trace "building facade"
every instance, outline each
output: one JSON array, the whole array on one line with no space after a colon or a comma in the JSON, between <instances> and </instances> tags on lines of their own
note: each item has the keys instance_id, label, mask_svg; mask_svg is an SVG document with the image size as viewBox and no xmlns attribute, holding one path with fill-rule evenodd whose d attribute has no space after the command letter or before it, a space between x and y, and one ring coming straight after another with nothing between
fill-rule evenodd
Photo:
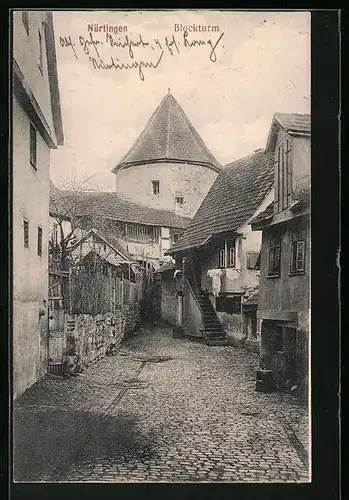
<instances>
[{"instance_id":1,"label":"building facade","mask_svg":"<svg viewBox=\"0 0 349 500\"><path fill-rule=\"evenodd\" d=\"M130 201L143 204L152 208L174 211L179 215L193 217L222 167L209 151L179 104L169 91L147 123L144 130L126 155L112 170L116 177L116 192Z\"/></svg>"},{"instance_id":2,"label":"building facade","mask_svg":"<svg viewBox=\"0 0 349 500\"><path fill-rule=\"evenodd\" d=\"M57 237L60 241L63 234L65 239L74 228L75 234L82 233L94 228L109 237L113 237L124 250L130 255L133 260L156 269L161 265L162 261L171 259L165 254L178 239L190 222L189 218L180 216L173 211L156 209L128 201L116 193L109 193L91 192L87 193L71 192L56 189L51 184L50 217L50 233L51 241L57 243Z\"/></svg>"},{"instance_id":3,"label":"building facade","mask_svg":"<svg viewBox=\"0 0 349 500\"><path fill-rule=\"evenodd\" d=\"M272 371L275 386L281 388L288 388L295 386L307 387L310 308L310 173L311 163L311 124L309 115L285 114L276 114L273 119L266 150L275 155L274 200L267 209L252 221L252 229L263 233L260 266L261 279L258 306L258 319L261 324L261 367Z\"/></svg>"},{"instance_id":4,"label":"building facade","mask_svg":"<svg viewBox=\"0 0 349 500\"><path fill-rule=\"evenodd\" d=\"M52 13L36 11L24 12L13 12L13 86L12 109L12 160L13 182L12 186L13 206L12 226L13 230L13 389L14 397L18 396L38 380L45 371L47 360L47 313L48 281L49 183L50 150L63 144L63 135L55 51Z\"/></svg>"},{"instance_id":5,"label":"building facade","mask_svg":"<svg viewBox=\"0 0 349 500\"><path fill-rule=\"evenodd\" d=\"M250 220L267 207L273 199L273 186L274 156L259 150L252 154L228 165L221 171L199 209L184 234L168 253L176 258L178 267L183 269L184 280L183 301L183 328L193 336L212 338L228 338L234 343L250 341L251 347L258 342L258 335L256 318L250 320L244 317L243 303L257 292L259 284L259 271L255 268L261 244L261 233L251 232ZM254 313L250 308L247 314L256 316L256 307Z\"/></svg>"}]
</instances>

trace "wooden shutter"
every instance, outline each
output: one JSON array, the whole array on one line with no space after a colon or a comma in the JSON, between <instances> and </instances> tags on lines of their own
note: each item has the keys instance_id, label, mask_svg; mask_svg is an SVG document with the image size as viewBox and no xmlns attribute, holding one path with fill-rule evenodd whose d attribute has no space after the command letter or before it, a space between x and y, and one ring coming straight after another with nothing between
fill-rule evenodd
<instances>
[{"instance_id":1,"label":"wooden shutter","mask_svg":"<svg viewBox=\"0 0 349 500\"><path fill-rule=\"evenodd\" d=\"M287 140L286 158L287 166L287 207L288 205L289 207L292 202L292 162L291 149L291 145L289 140Z\"/></svg>"},{"instance_id":2,"label":"wooden shutter","mask_svg":"<svg viewBox=\"0 0 349 500\"><path fill-rule=\"evenodd\" d=\"M275 152L275 167L274 172L275 170L274 179L274 191L275 189L274 198L274 209L275 213L278 213L279 209L279 150L278 148Z\"/></svg>"},{"instance_id":3,"label":"wooden shutter","mask_svg":"<svg viewBox=\"0 0 349 500\"><path fill-rule=\"evenodd\" d=\"M296 271L304 271L305 269L305 242L306 241L302 240L296 243Z\"/></svg>"},{"instance_id":4,"label":"wooden shutter","mask_svg":"<svg viewBox=\"0 0 349 500\"><path fill-rule=\"evenodd\" d=\"M288 205L288 159L287 161L288 153L288 141L287 141L282 144L283 167L283 208L286 208Z\"/></svg>"}]
</instances>

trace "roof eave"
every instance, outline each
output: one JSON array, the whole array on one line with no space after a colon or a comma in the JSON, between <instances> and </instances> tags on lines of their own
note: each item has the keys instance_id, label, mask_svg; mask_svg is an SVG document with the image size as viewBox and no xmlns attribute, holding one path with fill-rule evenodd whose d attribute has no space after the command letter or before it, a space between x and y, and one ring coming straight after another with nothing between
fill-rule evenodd
<instances>
[{"instance_id":1,"label":"roof eave","mask_svg":"<svg viewBox=\"0 0 349 500\"><path fill-rule=\"evenodd\" d=\"M215 171L217 173L221 171L223 167L219 165L216 165L208 162L204 162L193 160L185 159L169 158L166 157L162 158L157 158L128 162L123 162L118 164L112 168L111 172L115 174L119 171L133 166L137 166L150 164L155 163L171 163L186 164L197 165L205 167Z\"/></svg>"},{"instance_id":2,"label":"roof eave","mask_svg":"<svg viewBox=\"0 0 349 500\"><path fill-rule=\"evenodd\" d=\"M274 152L275 148L275 145L273 141L276 131L276 127L280 127L287 132L290 136L300 136L311 137L311 131L307 131L285 127L283 123L280 122L276 114L275 114L273 118L271 126L269 132L266 145L265 152L268 153Z\"/></svg>"},{"instance_id":3,"label":"roof eave","mask_svg":"<svg viewBox=\"0 0 349 500\"><path fill-rule=\"evenodd\" d=\"M53 135L49 125L40 107L40 106L30 88L14 56L13 58L13 91L19 101L27 113L30 119L37 128L48 146L53 149L57 149L56 139Z\"/></svg>"},{"instance_id":4,"label":"roof eave","mask_svg":"<svg viewBox=\"0 0 349 500\"><path fill-rule=\"evenodd\" d=\"M52 12L47 12L46 16L45 31L46 51L48 67L48 73L50 88L51 102L53 117L55 132L57 141L57 145L63 145L64 141L63 124L62 119L60 97L57 68L57 59L56 54L53 21L53 17Z\"/></svg>"},{"instance_id":5,"label":"roof eave","mask_svg":"<svg viewBox=\"0 0 349 500\"><path fill-rule=\"evenodd\" d=\"M273 216L269 216L271 217L266 217L259 221L255 222L251 221L251 227L252 231L259 231L268 226L273 218Z\"/></svg>"}]
</instances>

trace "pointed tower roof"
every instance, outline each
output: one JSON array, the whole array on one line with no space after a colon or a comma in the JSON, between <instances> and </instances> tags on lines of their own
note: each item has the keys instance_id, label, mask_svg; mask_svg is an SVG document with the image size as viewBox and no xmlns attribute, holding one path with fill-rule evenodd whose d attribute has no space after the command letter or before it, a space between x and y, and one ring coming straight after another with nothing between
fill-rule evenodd
<instances>
[{"instance_id":1,"label":"pointed tower roof","mask_svg":"<svg viewBox=\"0 0 349 500\"><path fill-rule=\"evenodd\" d=\"M163 99L150 118L144 129L132 147L120 162L111 171L115 173L120 170L129 166L160 162L188 163L202 165L219 172L222 167L207 148L200 136L190 122L184 111L171 93L169 88L167 95Z\"/></svg>"}]
</instances>

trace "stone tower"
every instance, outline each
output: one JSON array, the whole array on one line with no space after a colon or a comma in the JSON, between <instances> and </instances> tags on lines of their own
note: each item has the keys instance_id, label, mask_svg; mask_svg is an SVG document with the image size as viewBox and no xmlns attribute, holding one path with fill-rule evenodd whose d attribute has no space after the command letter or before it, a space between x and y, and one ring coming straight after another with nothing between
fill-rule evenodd
<instances>
[{"instance_id":1,"label":"stone tower","mask_svg":"<svg viewBox=\"0 0 349 500\"><path fill-rule=\"evenodd\" d=\"M116 192L127 199L153 208L164 209L174 211L179 215L193 217L198 208L222 167L207 148L181 107L169 91L151 116L143 131L126 155L112 170L116 177Z\"/></svg>"}]
</instances>

